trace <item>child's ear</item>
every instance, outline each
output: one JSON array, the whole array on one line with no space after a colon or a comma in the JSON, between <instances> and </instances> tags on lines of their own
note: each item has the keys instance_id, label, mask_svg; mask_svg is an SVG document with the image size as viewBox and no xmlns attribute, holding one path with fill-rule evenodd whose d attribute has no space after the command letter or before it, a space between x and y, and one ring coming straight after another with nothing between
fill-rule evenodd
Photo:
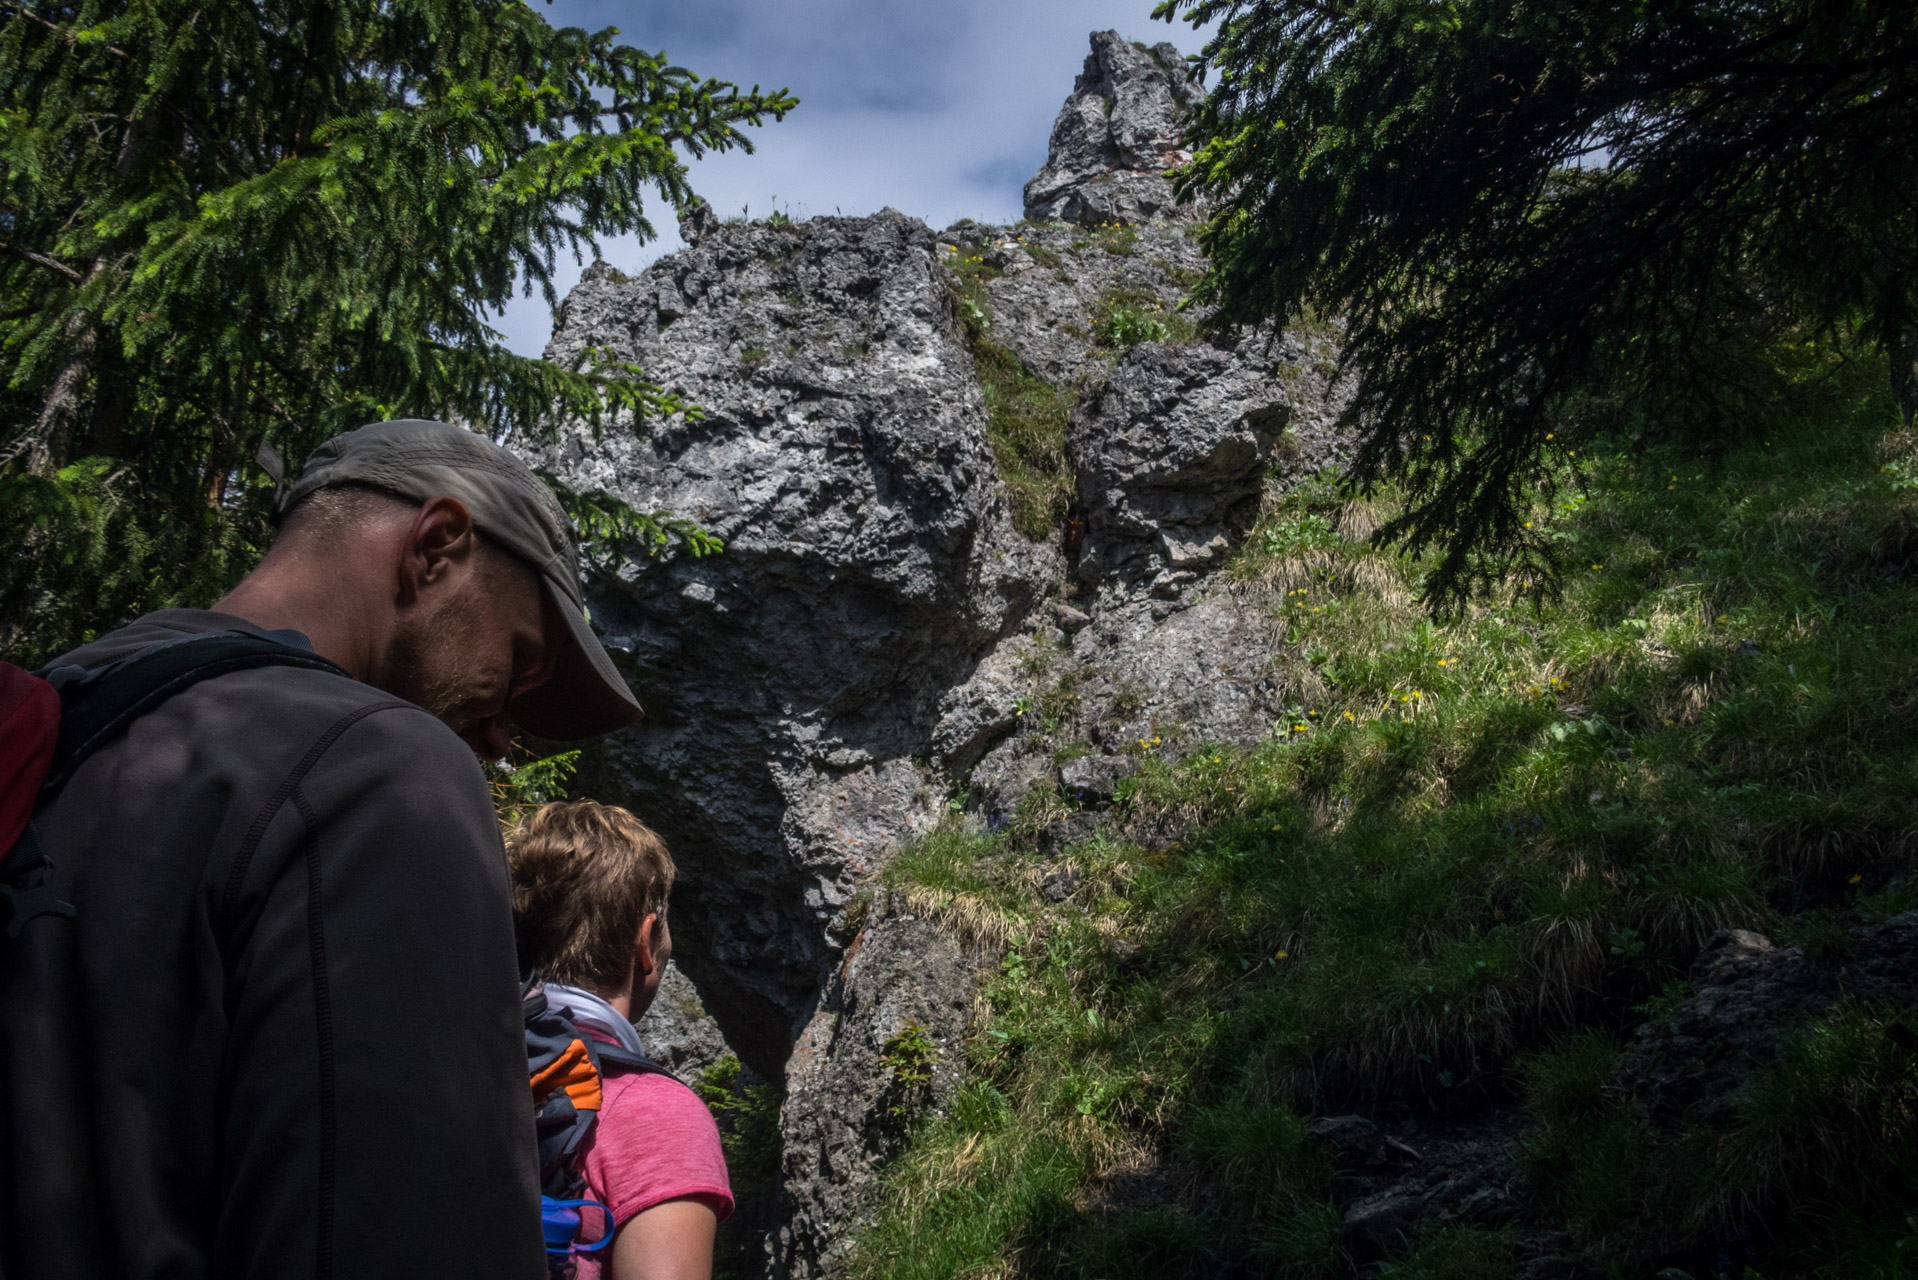
<instances>
[{"instance_id":1,"label":"child's ear","mask_svg":"<svg viewBox=\"0 0 1918 1280\"><path fill-rule=\"evenodd\" d=\"M660 919L657 913L649 913L642 920L638 934L635 959L635 970L638 975L649 975L656 966L656 950L659 937L658 927Z\"/></svg>"}]
</instances>

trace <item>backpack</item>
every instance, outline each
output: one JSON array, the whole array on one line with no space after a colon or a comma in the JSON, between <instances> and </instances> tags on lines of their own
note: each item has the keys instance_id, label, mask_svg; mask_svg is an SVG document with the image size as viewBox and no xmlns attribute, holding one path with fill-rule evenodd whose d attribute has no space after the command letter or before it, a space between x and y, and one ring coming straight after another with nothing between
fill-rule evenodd
<instances>
[{"instance_id":1,"label":"backpack","mask_svg":"<svg viewBox=\"0 0 1918 1280\"><path fill-rule=\"evenodd\" d=\"M56 897L52 885L54 864L43 849L31 821L36 812L52 800L93 753L119 736L134 721L194 684L230 672L266 666L293 666L347 676L338 666L297 645L252 633L229 631L190 636L159 643L95 671L68 665L32 673L0 661L0 922L8 938L17 937L28 922L42 915L74 917L76 908Z\"/></svg>"},{"instance_id":2,"label":"backpack","mask_svg":"<svg viewBox=\"0 0 1918 1280\"><path fill-rule=\"evenodd\" d=\"M582 1033L562 1009L551 1006L537 972L522 983L522 1009L528 1066L534 1105L542 1197L541 1214L550 1274L558 1278L572 1274L575 1254L600 1252L613 1239L616 1227L609 1209L600 1202L579 1198L585 1188L580 1149L595 1127L603 1101L603 1080L609 1070L636 1071L671 1076L668 1070L648 1058ZM605 1226L589 1244L577 1241L587 1218L596 1210Z\"/></svg>"}]
</instances>

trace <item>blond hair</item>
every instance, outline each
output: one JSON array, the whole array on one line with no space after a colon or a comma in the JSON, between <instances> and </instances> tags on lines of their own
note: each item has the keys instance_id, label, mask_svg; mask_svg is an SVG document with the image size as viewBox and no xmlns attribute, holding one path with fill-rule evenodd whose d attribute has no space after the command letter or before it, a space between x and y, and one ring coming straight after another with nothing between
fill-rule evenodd
<instances>
[{"instance_id":1,"label":"blond hair","mask_svg":"<svg viewBox=\"0 0 1918 1280\"><path fill-rule=\"evenodd\" d=\"M665 918L675 867L664 841L627 810L588 800L547 804L521 820L506 835L508 859L513 885L513 911L522 960L536 966L545 978L581 988L610 999L624 988L633 971L639 928L649 914Z\"/></svg>"}]
</instances>

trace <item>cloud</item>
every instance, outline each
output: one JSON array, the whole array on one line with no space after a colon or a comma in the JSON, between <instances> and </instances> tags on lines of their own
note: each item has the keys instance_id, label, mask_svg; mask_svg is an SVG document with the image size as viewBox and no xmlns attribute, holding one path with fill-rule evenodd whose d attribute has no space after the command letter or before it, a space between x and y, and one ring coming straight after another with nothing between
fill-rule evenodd
<instances>
[{"instance_id":1,"label":"cloud","mask_svg":"<svg viewBox=\"0 0 1918 1280\"><path fill-rule=\"evenodd\" d=\"M1022 184L1043 164L1051 125L1087 54L1089 32L1110 28L1150 44L1169 40L1190 54L1204 41L1190 27L1150 21L1151 0L792 0L558 0L542 10L555 25L620 28L622 42L669 54L675 64L746 86L787 87L803 102L786 120L752 132L757 152L709 156L692 164L692 185L723 214L763 216L776 205L796 216L870 213L890 205L941 228L962 217L1009 223L1022 215ZM602 243L605 260L629 273L680 247L671 209L654 199L647 210L661 237L645 246L630 238ZM542 298L518 298L496 322L514 351L538 355L551 335L551 314ZM581 265L564 260L555 272L562 297L579 275Z\"/></svg>"}]
</instances>

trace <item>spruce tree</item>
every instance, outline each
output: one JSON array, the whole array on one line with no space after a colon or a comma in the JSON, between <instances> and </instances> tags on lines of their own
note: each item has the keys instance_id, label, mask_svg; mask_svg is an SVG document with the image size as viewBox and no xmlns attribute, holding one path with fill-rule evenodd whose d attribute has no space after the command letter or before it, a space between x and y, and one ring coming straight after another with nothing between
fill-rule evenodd
<instances>
[{"instance_id":1,"label":"spruce tree","mask_svg":"<svg viewBox=\"0 0 1918 1280\"><path fill-rule=\"evenodd\" d=\"M270 485L250 461L268 443L296 462L324 437L367 421L400 416L451 417L501 437L549 430L558 420L653 414L681 407L635 370L592 360L571 369L509 353L486 320L519 292L538 290L552 306L558 255L592 253L600 236L654 234L641 200L650 191L674 207L688 201L687 157L750 145L740 128L783 117L797 99L703 78L601 32L555 27L520 0L6 0L0 17L0 518L16 551L0 569L0 641L12 657L34 660L151 606L205 602L251 561L267 538ZM661 522L599 503L583 510L599 528L664 538Z\"/></svg>"},{"instance_id":2,"label":"spruce tree","mask_svg":"<svg viewBox=\"0 0 1918 1280\"><path fill-rule=\"evenodd\" d=\"M1543 587L1553 576L1552 545L1526 514L1553 474L1597 431L1687 433L1704 449L1762 422L1778 401L1777 354L1803 333L1835 333L1879 348L1905 414L1918 410L1918 5L1894 0L1161 0L1156 16L1217 23L1199 62L1217 86L1195 120L1195 158L1179 178L1185 195L1206 197L1212 210L1201 236L1213 264L1200 292L1222 328L1314 313L1341 317L1360 390L1347 419L1361 439L1351 478L1361 488L1396 480L1412 503L1380 536L1440 553L1427 598L1444 607L1511 576Z\"/></svg>"}]
</instances>

